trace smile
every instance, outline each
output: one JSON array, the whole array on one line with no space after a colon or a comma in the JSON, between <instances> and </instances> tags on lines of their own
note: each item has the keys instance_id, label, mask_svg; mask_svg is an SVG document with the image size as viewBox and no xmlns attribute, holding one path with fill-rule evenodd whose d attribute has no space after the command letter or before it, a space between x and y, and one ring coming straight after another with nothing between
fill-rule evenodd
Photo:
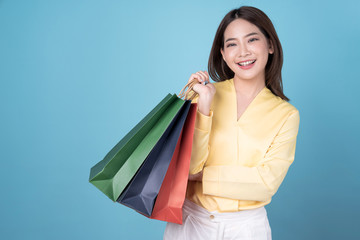
<instances>
[{"instance_id":1,"label":"smile","mask_svg":"<svg viewBox=\"0 0 360 240\"><path fill-rule=\"evenodd\" d=\"M247 61L239 63L237 63L241 66L246 66L251 64L255 62L257 60L249 60L251 61Z\"/></svg>"}]
</instances>

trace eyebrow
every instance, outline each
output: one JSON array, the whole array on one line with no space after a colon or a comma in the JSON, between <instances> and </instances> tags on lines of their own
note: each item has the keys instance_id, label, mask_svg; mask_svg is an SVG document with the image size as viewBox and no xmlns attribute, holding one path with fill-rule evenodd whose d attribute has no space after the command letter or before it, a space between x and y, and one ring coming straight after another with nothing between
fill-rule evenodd
<instances>
[{"instance_id":1,"label":"eyebrow","mask_svg":"<svg viewBox=\"0 0 360 240\"><path fill-rule=\"evenodd\" d=\"M245 34L245 38L253 35L257 35L259 34L255 32L251 32L253 33L250 33L246 35ZM236 38L228 38L225 42L225 43L232 40L236 40Z\"/></svg>"}]
</instances>

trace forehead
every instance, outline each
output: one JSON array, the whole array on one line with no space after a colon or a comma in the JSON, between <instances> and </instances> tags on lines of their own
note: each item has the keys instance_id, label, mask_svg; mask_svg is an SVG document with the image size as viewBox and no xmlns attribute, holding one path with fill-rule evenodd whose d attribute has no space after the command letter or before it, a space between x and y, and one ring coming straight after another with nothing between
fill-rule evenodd
<instances>
[{"instance_id":1,"label":"forehead","mask_svg":"<svg viewBox=\"0 0 360 240\"><path fill-rule=\"evenodd\" d=\"M235 19L229 24L225 30L224 34L224 38L232 37L236 37L240 38L252 32L256 32L262 35L260 30L259 30L257 26L251 23L246 20L242 19Z\"/></svg>"}]
</instances>

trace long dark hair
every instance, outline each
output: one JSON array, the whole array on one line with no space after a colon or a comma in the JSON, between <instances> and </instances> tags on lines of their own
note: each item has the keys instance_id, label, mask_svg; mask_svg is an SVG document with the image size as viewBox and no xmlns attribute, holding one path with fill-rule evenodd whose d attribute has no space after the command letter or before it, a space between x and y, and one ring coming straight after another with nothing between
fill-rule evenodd
<instances>
[{"instance_id":1,"label":"long dark hair","mask_svg":"<svg viewBox=\"0 0 360 240\"><path fill-rule=\"evenodd\" d=\"M220 82L234 77L234 72L228 67L221 54L220 49L224 50L224 32L229 24L236 19L243 19L257 26L267 39L267 40L273 44L274 54L269 54L268 61L265 68L265 84L275 95L280 97L284 100L289 101L290 99L285 96L283 91L281 71L283 63L283 54L281 44L274 27L268 16L262 10L249 6L243 6L239 8L234 9L227 13L221 22L217 30L209 57L208 70L210 76L215 82Z\"/></svg>"}]
</instances>

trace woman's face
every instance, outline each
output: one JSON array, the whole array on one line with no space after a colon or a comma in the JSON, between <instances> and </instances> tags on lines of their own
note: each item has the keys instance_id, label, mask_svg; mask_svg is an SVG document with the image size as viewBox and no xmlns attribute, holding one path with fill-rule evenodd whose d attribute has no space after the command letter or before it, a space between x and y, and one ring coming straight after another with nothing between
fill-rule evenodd
<instances>
[{"instance_id":1,"label":"woman's face","mask_svg":"<svg viewBox=\"0 0 360 240\"><path fill-rule=\"evenodd\" d=\"M225 62L226 62L228 66L235 74L234 78L242 80L263 81L265 82L265 69L268 59L268 53L273 54L273 47L269 45L267 39L255 25L243 19L236 19L228 25L224 33L224 50L221 48L221 53Z\"/></svg>"}]
</instances>

